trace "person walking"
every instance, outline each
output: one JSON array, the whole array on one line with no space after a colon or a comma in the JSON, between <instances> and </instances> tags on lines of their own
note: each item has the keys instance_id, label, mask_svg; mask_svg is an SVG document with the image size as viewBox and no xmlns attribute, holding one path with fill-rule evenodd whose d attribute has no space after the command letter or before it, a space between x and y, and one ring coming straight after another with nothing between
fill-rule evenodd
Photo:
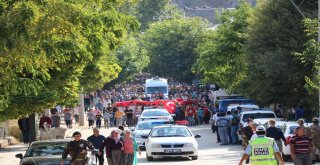
<instances>
[{"instance_id":1,"label":"person walking","mask_svg":"<svg viewBox=\"0 0 320 165\"><path fill-rule=\"evenodd\" d=\"M186 109L186 114L189 126L194 126L195 124L195 119L194 118L196 114L195 110L192 106L188 106Z\"/></svg>"},{"instance_id":2,"label":"person walking","mask_svg":"<svg viewBox=\"0 0 320 165\"><path fill-rule=\"evenodd\" d=\"M276 121L272 119L272 120L269 121L269 123L270 127L266 129L267 133L266 132L266 137L269 137L274 139L277 144L277 145L279 149L279 150L281 154L283 150L283 146L282 143L283 141L285 145L287 145L286 143L286 139L283 133L280 128L275 127Z\"/></svg>"},{"instance_id":3,"label":"person walking","mask_svg":"<svg viewBox=\"0 0 320 165\"><path fill-rule=\"evenodd\" d=\"M230 124L229 122L228 127L227 129L228 133L229 144L232 144L231 129L231 121L233 118L231 111L227 111L226 115L227 114L226 116L229 120Z\"/></svg>"},{"instance_id":4,"label":"person walking","mask_svg":"<svg viewBox=\"0 0 320 165\"><path fill-rule=\"evenodd\" d=\"M72 136L75 139L67 143L66 147L63 152L61 161L61 165L64 165L65 158L66 160L69 154L71 157L70 164L75 165L87 165L88 163L89 158L87 156L88 150L94 150L94 147L91 142L81 139L81 133L77 131L75 132L74 132Z\"/></svg>"},{"instance_id":5,"label":"person walking","mask_svg":"<svg viewBox=\"0 0 320 165\"><path fill-rule=\"evenodd\" d=\"M238 132L238 125L240 121L239 120L237 111L234 111L234 114L230 122L231 132L231 144L235 145L236 144L237 144L239 140L237 132Z\"/></svg>"},{"instance_id":6,"label":"person walking","mask_svg":"<svg viewBox=\"0 0 320 165\"><path fill-rule=\"evenodd\" d=\"M100 129L101 127L102 120L103 116L102 117L100 110L95 116L96 123L96 127Z\"/></svg>"},{"instance_id":7,"label":"person walking","mask_svg":"<svg viewBox=\"0 0 320 165\"><path fill-rule=\"evenodd\" d=\"M40 118L39 124L40 136L40 140L47 140L49 139L49 135L48 131L50 130L48 130L51 125L52 125L52 121L50 117L47 116L45 112L43 112L41 117Z\"/></svg>"},{"instance_id":8,"label":"person walking","mask_svg":"<svg viewBox=\"0 0 320 165\"><path fill-rule=\"evenodd\" d=\"M58 114L58 111L56 110L52 110L52 112L50 113L52 113L51 117L52 123L51 128L59 128L61 123L61 118Z\"/></svg>"},{"instance_id":9,"label":"person walking","mask_svg":"<svg viewBox=\"0 0 320 165\"><path fill-rule=\"evenodd\" d=\"M310 126L311 136L313 149L312 147L312 160L313 164L315 164L316 158L316 150L320 151L320 130L319 119L316 117L315 116L312 120L313 125Z\"/></svg>"},{"instance_id":10,"label":"person walking","mask_svg":"<svg viewBox=\"0 0 320 165\"><path fill-rule=\"evenodd\" d=\"M123 147L124 149L123 161L123 165L137 165L137 152L141 155L138 144L137 145L136 139L132 136L131 135L131 131L129 130L125 130L124 133Z\"/></svg>"},{"instance_id":11,"label":"person walking","mask_svg":"<svg viewBox=\"0 0 320 165\"><path fill-rule=\"evenodd\" d=\"M295 131L295 135L291 138L290 143L291 157L294 163L294 165L312 165L311 153L313 146L312 148L311 138L310 138L307 136L305 136L305 131L304 127L300 126L298 126Z\"/></svg>"},{"instance_id":12,"label":"person walking","mask_svg":"<svg viewBox=\"0 0 320 165\"><path fill-rule=\"evenodd\" d=\"M89 136L87 139L88 141L92 143L95 149L100 149L104 142L106 138L103 135L99 134L99 130L98 128L94 128L93 131L93 135ZM95 155L99 161L99 165L104 165L104 159L103 150L102 153L100 155L98 154Z\"/></svg>"},{"instance_id":13,"label":"person walking","mask_svg":"<svg viewBox=\"0 0 320 165\"><path fill-rule=\"evenodd\" d=\"M102 155L104 148L105 148L108 165L121 165L121 162L123 154L123 138L120 137L120 130L117 129L112 131L109 137L108 136L101 147L100 146L99 153L97 154Z\"/></svg>"},{"instance_id":14,"label":"person walking","mask_svg":"<svg viewBox=\"0 0 320 165\"><path fill-rule=\"evenodd\" d=\"M127 122L128 127L132 127L131 126L133 122L133 111L130 106L130 108L127 107L125 111L125 113L127 121L126 124Z\"/></svg>"},{"instance_id":15,"label":"person walking","mask_svg":"<svg viewBox=\"0 0 320 165\"><path fill-rule=\"evenodd\" d=\"M202 125L204 120L204 113L203 109L199 106L198 111L197 109L197 114L199 125Z\"/></svg>"},{"instance_id":16,"label":"person walking","mask_svg":"<svg viewBox=\"0 0 320 165\"><path fill-rule=\"evenodd\" d=\"M19 129L21 130L23 142L26 144L29 143L29 127L28 129L29 123L29 118L27 117L23 117L19 119L18 122Z\"/></svg>"},{"instance_id":17,"label":"person walking","mask_svg":"<svg viewBox=\"0 0 320 165\"><path fill-rule=\"evenodd\" d=\"M218 111L213 115L212 119L213 125L213 130L212 128L213 133L216 133L217 139L216 143L221 143L221 140L218 129L217 121L220 116L220 112Z\"/></svg>"},{"instance_id":18,"label":"person walking","mask_svg":"<svg viewBox=\"0 0 320 165\"><path fill-rule=\"evenodd\" d=\"M71 128L72 127L71 124L72 124L71 119L72 116L71 111L70 109L66 109L64 115L65 123L67 127L67 128Z\"/></svg>"},{"instance_id":19,"label":"person walking","mask_svg":"<svg viewBox=\"0 0 320 165\"><path fill-rule=\"evenodd\" d=\"M116 112L115 112L116 126L120 126L122 123L122 119L124 114L125 113L121 112L118 108Z\"/></svg>"},{"instance_id":20,"label":"person walking","mask_svg":"<svg viewBox=\"0 0 320 165\"><path fill-rule=\"evenodd\" d=\"M304 128L304 130L305 136L310 137L311 136L311 132L309 127L307 127L304 125L305 123L303 119L299 119L298 121L297 119L297 122L299 126Z\"/></svg>"},{"instance_id":21,"label":"person walking","mask_svg":"<svg viewBox=\"0 0 320 165\"><path fill-rule=\"evenodd\" d=\"M92 109L90 109L87 113L87 117L89 128L89 130L91 126L93 130L94 122L94 118L95 116Z\"/></svg>"},{"instance_id":22,"label":"person walking","mask_svg":"<svg viewBox=\"0 0 320 165\"><path fill-rule=\"evenodd\" d=\"M278 160L280 165L284 165L284 162L282 158L278 147L274 139L266 137L266 130L264 126L259 125L256 129L257 137L249 141L249 142L248 146L247 146L244 154L241 159L238 165L242 165L245 160L250 156L250 164L253 165L276 165L277 163L276 159Z\"/></svg>"},{"instance_id":23,"label":"person walking","mask_svg":"<svg viewBox=\"0 0 320 165\"><path fill-rule=\"evenodd\" d=\"M220 137L221 141L221 145L227 145L229 144L228 131L229 122L230 122L229 118L226 117L226 113L225 112L221 112L221 118L220 116L217 120L217 124Z\"/></svg>"},{"instance_id":24,"label":"person walking","mask_svg":"<svg viewBox=\"0 0 320 165\"><path fill-rule=\"evenodd\" d=\"M110 115L108 111L109 110L104 110L103 116L104 122L104 127L107 129L109 129Z\"/></svg>"}]
</instances>

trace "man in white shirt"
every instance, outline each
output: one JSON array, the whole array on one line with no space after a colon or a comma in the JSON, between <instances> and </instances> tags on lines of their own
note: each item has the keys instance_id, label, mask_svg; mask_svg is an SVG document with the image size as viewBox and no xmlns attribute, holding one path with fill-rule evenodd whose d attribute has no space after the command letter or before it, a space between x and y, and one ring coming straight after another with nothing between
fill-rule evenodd
<instances>
[{"instance_id":1,"label":"man in white shirt","mask_svg":"<svg viewBox=\"0 0 320 165\"><path fill-rule=\"evenodd\" d=\"M259 125L259 124L255 122L251 122L249 126L250 126L251 130L253 131L253 135L251 136L251 140L252 140L258 137L258 135L256 133L256 129Z\"/></svg>"}]
</instances>

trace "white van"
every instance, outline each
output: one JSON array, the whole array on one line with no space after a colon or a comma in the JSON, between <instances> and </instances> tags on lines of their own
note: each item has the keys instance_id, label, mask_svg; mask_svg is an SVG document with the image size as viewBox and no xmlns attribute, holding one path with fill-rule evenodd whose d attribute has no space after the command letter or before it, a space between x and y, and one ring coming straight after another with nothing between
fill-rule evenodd
<instances>
[{"instance_id":1,"label":"white van","mask_svg":"<svg viewBox=\"0 0 320 165\"><path fill-rule=\"evenodd\" d=\"M151 96L153 94L157 94L162 93L166 99L167 97L168 99L169 88L167 80L163 78L155 77L154 78L148 79L146 80L145 89L145 94L148 94L146 95Z\"/></svg>"}]
</instances>

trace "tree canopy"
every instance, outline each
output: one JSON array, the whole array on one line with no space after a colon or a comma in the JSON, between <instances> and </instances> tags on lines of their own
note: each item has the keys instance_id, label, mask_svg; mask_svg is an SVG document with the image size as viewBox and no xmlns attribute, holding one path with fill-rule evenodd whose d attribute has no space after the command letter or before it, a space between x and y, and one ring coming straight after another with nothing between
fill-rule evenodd
<instances>
[{"instance_id":1,"label":"tree canopy","mask_svg":"<svg viewBox=\"0 0 320 165\"><path fill-rule=\"evenodd\" d=\"M253 9L250 5L240 0L240 5L234 10L229 11L225 11L219 19L220 23L216 29L210 30L206 36L206 39L198 45L197 49L198 57L196 68L197 74L204 74L204 82L214 82L219 86L229 90L234 90L241 81L246 77L247 71L247 65L245 57L245 50L244 48L247 40L248 34L248 27L250 18L252 17Z\"/></svg>"},{"instance_id":2,"label":"tree canopy","mask_svg":"<svg viewBox=\"0 0 320 165\"><path fill-rule=\"evenodd\" d=\"M138 27L138 23L134 17L118 12L118 8L124 4L125 0L114 1L102 0L96 1L80 0L32 1L8 1L0 0L0 29L2 32L0 35L0 107L0 120L15 118L21 115L29 114L47 108L56 103L71 103L76 99L77 95L81 90L88 91L100 88L106 83L116 78L121 69L117 64L111 53L126 38L128 30L136 30Z\"/></svg>"},{"instance_id":3,"label":"tree canopy","mask_svg":"<svg viewBox=\"0 0 320 165\"><path fill-rule=\"evenodd\" d=\"M197 55L195 49L197 45L203 37L202 36L208 27L209 24L205 21L198 18L192 18L188 19L171 19L158 22L151 24L149 29L145 32L141 38L143 47L146 51L150 59L150 62L147 68L149 72L155 75L166 77L171 77L181 81L191 81L194 77L195 73L192 73L192 68L195 63Z\"/></svg>"}]
</instances>

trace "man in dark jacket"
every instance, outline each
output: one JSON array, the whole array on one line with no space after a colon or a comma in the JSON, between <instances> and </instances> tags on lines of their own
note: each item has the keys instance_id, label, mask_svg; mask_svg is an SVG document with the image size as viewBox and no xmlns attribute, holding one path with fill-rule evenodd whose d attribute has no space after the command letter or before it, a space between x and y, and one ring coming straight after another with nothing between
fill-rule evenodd
<instances>
[{"instance_id":1,"label":"man in dark jacket","mask_svg":"<svg viewBox=\"0 0 320 165\"><path fill-rule=\"evenodd\" d=\"M275 120L270 120L269 123L270 127L266 129L267 133L266 132L266 137L270 137L274 139L276 142L280 152L281 154L283 149L282 142L283 141L286 146L286 140L283 133L282 132L280 128L275 127L275 122L276 124Z\"/></svg>"},{"instance_id":2,"label":"man in dark jacket","mask_svg":"<svg viewBox=\"0 0 320 165\"><path fill-rule=\"evenodd\" d=\"M88 141L92 143L95 149L100 149L102 146L105 140L105 137L104 136L99 134L99 130L98 128L94 128L93 131L93 135L89 136L87 139ZM99 165L103 165L104 163L103 151L102 150L102 154L98 155L97 153L96 157L97 157L99 161Z\"/></svg>"},{"instance_id":3,"label":"man in dark jacket","mask_svg":"<svg viewBox=\"0 0 320 165\"><path fill-rule=\"evenodd\" d=\"M24 118L20 118L18 121L19 129L20 129L22 133L23 141L25 144L29 142L29 132L28 128L29 122L29 118L27 117L22 117Z\"/></svg>"},{"instance_id":4,"label":"man in dark jacket","mask_svg":"<svg viewBox=\"0 0 320 165\"><path fill-rule=\"evenodd\" d=\"M73 165L87 165L89 160L87 156L88 150L94 150L92 143L85 140L81 139L81 133L79 132L74 132L72 136L74 139L74 140L69 142L63 152L62 156L61 165L63 165L65 160L70 153L71 158L71 162L69 162Z\"/></svg>"}]
</instances>

